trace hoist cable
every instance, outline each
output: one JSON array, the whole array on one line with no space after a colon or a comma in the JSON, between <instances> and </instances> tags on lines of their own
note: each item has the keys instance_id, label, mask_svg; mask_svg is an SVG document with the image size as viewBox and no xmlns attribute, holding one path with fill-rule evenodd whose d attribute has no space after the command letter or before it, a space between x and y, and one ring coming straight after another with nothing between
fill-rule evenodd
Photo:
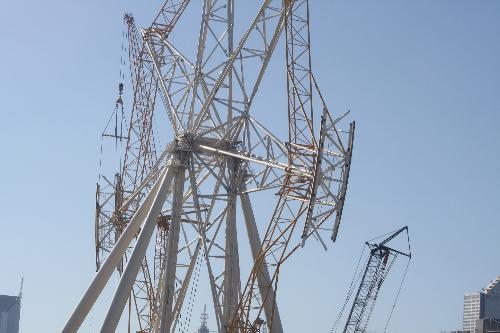
<instances>
[{"instance_id":1,"label":"hoist cable","mask_svg":"<svg viewBox=\"0 0 500 333\"><path fill-rule=\"evenodd\" d=\"M395 299L385 327L384 332L385 333L386 333L388 326L392 317L394 311L403 285L406 277L409 266L411 259L408 259L404 274L400 285Z\"/></svg>"},{"instance_id":2,"label":"hoist cable","mask_svg":"<svg viewBox=\"0 0 500 333\"><path fill-rule=\"evenodd\" d=\"M366 243L363 247L361 254L358 260L353 278L351 281L348 291L347 297L343 305L341 310L338 315L335 322L330 331L330 333L335 333L338 328L341 318L342 320L343 313L352 296L353 290L354 292L354 286L358 283L356 283L359 279L360 275L358 271L359 271L359 267L363 257L366 247Z\"/></svg>"},{"instance_id":3,"label":"hoist cable","mask_svg":"<svg viewBox=\"0 0 500 333\"><path fill-rule=\"evenodd\" d=\"M399 228L384 234L371 239L366 242L370 243L375 240L389 235L393 234L399 230L400 230Z\"/></svg>"},{"instance_id":4,"label":"hoist cable","mask_svg":"<svg viewBox=\"0 0 500 333\"><path fill-rule=\"evenodd\" d=\"M406 267L397 293L390 313L384 330L384 333L386 333L389 324L393 314L397 302L401 292L402 287L406 278L407 273L411 260L411 246L408 229L406 230L407 234L407 236L409 255L410 255L408 259Z\"/></svg>"}]
</instances>

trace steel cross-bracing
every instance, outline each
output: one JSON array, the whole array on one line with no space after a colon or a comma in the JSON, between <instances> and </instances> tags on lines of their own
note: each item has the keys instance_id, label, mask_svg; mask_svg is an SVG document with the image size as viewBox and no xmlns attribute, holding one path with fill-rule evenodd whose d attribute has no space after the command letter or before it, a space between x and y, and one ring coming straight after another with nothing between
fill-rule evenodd
<instances>
[{"instance_id":1,"label":"steel cross-bracing","mask_svg":"<svg viewBox=\"0 0 500 333\"><path fill-rule=\"evenodd\" d=\"M102 176L105 185L98 184L97 194L96 231L97 274L63 329L64 333L77 332L114 272L119 273L119 282L101 327L101 332L114 332L125 322L129 332L182 332L188 330L201 268L205 271L213 316L218 332L260 332L265 326L269 332L284 332L283 318L278 307L277 292L280 266L297 250L305 246L308 239L316 239L326 248L324 237L336 238L346 194L354 139L354 122L345 130L339 129L347 113L334 117L327 107L311 68L310 23L308 0L264 0L244 27L235 18L239 11L233 0L205 0L197 2L169 0L164 3L151 25L139 30L131 14L125 15L132 86L130 114L123 123L127 130L108 135L116 142L124 140L124 150L113 178ZM288 121L289 135L283 142L250 112L279 41L284 41L288 113L283 109L283 121ZM277 204L261 235L251 198L265 192L276 193ZM202 11L190 49L183 35L183 19L192 27L193 14ZM252 259L240 256L241 240L247 238ZM251 269L248 276L242 268L249 260ZM121 88L117 107L124 105ZM183 43L173 39L176 34L182 35ZM238 223L238 215L243 217L243 223Z\"/></svg>"},{"instance_id":2,"label":"steel cross-bracing","mask_svg":"<svg viewBox=\"0 0 500 333\"><path fill-rule=\"evenodd\" d=\"M289 127L289 141L287 146L290 169L285 175L277 205L264 237L238 307L238 312L232 319L230 331L259 332L265 325L270 332L279 332L283 330L277 305L276 294L280 266L312 235L324 245L320 232L331 229L331 238L335 240L340 221L350 168L354 135L354 122L346 133L337 130L337 124L345 115L335 119L331 117L312 72L311 65L309 26L309 4L307 0L294 2L286 21L286 36L287 74ZM314 132L313 116L315 107L322 111L318 133ZM294 244L294 235L298 225L302 226L300 241ZM331 227L324 223L335 213L335 222ZM294 170L310 170L308 174L295 172Z\"/></svg>"}]
</instances>

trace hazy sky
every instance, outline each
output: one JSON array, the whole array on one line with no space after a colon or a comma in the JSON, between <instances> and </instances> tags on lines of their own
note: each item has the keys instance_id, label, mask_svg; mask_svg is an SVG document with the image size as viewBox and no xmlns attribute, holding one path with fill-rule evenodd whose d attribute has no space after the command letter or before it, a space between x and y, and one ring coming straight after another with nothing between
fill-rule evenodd
<instances>
[{"instance_id":1,"label":"hazy sky","mask_svg":"<svg viewBox=\"0 0 500 333\"><path fill-rule=\"evenodd\" d=\"M463 293L478 290L500 273L499 217L500 197L500 1L487 1L347 1L311 0L313 66L331 111L338 113L350 109L357 131L347 200L339 240L327 253L312 245L286 264L280 302L287 332L328 332L344 300L363 242L403 225L409 225L414 257L388 332L437 332L461 327ZM25 279L21 318L21 333L59 331L94 274L94 199L99 157L100 133L113 106L119 75L124 12L134 11L140 24L146 25L162 2L158 1L1 1L0 6L0 141L2 146L0 204L0 294L17 294L22 272ZM263 122L286 124L285 94L282 53L277 53L257 99L260 110L274 109ZM376 313L371 328L381 333L387 318ZM243 0L236 0L236 10L256 7ZM193 313L195 325L205 300L200 299ZM394 300L389 296L378 305L387 312ZM395 280L386 286L387 295L393 294L400 282ZM100 323L87 323L84 332L97 332ZM101 304L91 315L99 319L106 306ZM175 39L183 40L183 31L178 31ZM201 0L193 0L191 5L200 5ZM192 18L196 28L199 17Z\"/></svg>"}]
</instances>

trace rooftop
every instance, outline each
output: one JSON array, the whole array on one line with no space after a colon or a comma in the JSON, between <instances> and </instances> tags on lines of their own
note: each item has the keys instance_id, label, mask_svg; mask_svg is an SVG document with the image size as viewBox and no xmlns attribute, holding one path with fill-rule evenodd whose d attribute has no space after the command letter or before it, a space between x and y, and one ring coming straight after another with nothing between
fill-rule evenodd
<instances>
[{"instance_id":1,"label":"rooftop","mask_svg":"<svg viewBox=\"0 0 500 333\"><path fill-rule=\"evenodd\" d=\"M500 294L500 274L496 279L491 282L484 290L484 293L489 294Z\"/></svg>"},{"instance_id":2,"label":"rooftop","mask_svg":"<svg viewBox=\"0 0 500 333\"><path fill-rule=\"evenodd\" d=\"M0 312L7 312L16 304L20 301L20 297L16 296L0 295Z\"/></svg>"}]
</instances>

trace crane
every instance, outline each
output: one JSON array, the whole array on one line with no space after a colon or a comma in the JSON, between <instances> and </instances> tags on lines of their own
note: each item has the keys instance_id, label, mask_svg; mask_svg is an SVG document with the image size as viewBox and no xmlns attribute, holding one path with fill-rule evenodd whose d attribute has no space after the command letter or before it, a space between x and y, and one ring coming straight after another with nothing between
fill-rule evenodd
<instances>
[{"instance_id":1,"label":"crane","mask_svg":"<svg viewBox=\"0 0 500 333\"><path fill-rule=\"evenodd\" d=\"M365 268L360 278L360 283L346 322L342 333L365 333L383 284L395 262L399 256L407 257L409 262L411 258L411 250L408 231L408 225L388 234L390 235L379 243L372 243L369 241L365 243L369 250L369 254ZM399 250L388 246L389 243L406 231L408 243L408 251ZM351 292L349 292L347 299L331 331L335 332L346 305L348 304L351 296ZM353 286L355 281L358 276L357 271L350 286ZM398 291L398 296L401 289L401 286ZM405 275L408 267L406 265Z\"/></svg>"},{"instance_id":2,"label":"crane","mask_svg":"<svg viewBox=\"0 0 500 333\"><path fill-rule=\"evenodd\" d=\"M114 139L115 144L123 142L118 170L113 170L114 177L99 176L96 192L95 238L96 248L96 267L98 271L133 216L135 214L146 189L139 187L147 175L155 171L156 163L162 157L157 155L157 134L153 132L154 113L158 84L152 63L147 52L145 41L131 14L125 14L123 18L126 28L126 35L128 42L128 60L130 67L131 84L133 92L129 115L125 116L123 93L125 84L119 83L119 94L112 117L116 117L114 132L105 129L101 137ZM159 276L160 265L166 240L167 223L159 223L164 220L160 215L156 237L155 253L153 258L144 258L133 288L129 308L128 320L130 327L131 316L135 317L140 332L148 332L154 319L157 306L155 303L156 287ZM148 31L153 30L166 38L188 4L190 0L168 0L162 5ZM128 259L126 253L117 269L120 275ZM150 264L153 263L153 269L150 273ZM113 160L112 156L106 156L109 160ZM135 197L131 195L138 192Z\"/></svg>"}]
</instances>

